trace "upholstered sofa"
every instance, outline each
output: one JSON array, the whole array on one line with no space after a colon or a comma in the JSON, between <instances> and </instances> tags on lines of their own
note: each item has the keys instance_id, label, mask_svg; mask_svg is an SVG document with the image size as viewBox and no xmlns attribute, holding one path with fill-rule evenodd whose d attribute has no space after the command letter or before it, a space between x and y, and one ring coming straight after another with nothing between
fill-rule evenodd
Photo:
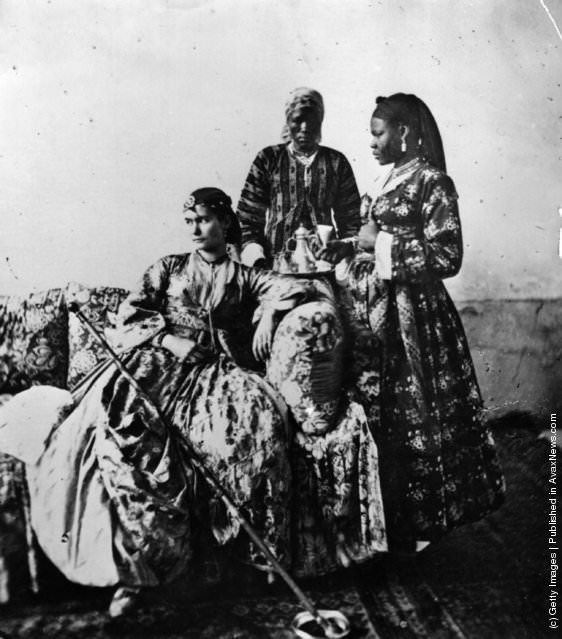
<instances>
[{"instance_id":1,"label":"upholstered sofa","mask_svg":"<svg viewBox=\"0 0 562 639\"><path fill-rule=\"evenodd\" d=\"M77 303L82 312L100 332L113 326L119 306L129 291L113 287L90 287L70 282L65 288L55 288L22 296L0 296L0 403L8 401L13 395L34 385L50 385L71 390L107 354L76 316L68 310L71 302ZM343 332L339 320L328 302L314 302L298 307L286 315L278 326L266 372L270 381L279 391L289 408L295 422L304 432L313 433L326 427L335 414L341 383ZM0 453L0 604L26 591L39 589L38 558L40 554L35 544L31 527L24 464L13 457Z\"/></svg>"}]
</instances>

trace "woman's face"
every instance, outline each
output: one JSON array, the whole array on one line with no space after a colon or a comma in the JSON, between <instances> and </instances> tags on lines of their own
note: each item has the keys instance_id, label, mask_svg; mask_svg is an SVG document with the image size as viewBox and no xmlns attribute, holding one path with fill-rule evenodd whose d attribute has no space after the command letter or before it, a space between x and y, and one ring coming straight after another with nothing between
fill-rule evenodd
<instances>
[{"instance_id":1,"label":"woman's face","mask_svg":"<svg viewBox=\"0 0 562 639\"><path fill-rule=\"evenodd\" d=\"M225 243L226 222L219 219L214 211L210 208L202 204L197 204L194 210L187 210L184 214L184 218L188 228L188 232L196 248L200 250L212 253L224 249L226 242Z\"/></svg>"},{"instance_id":2,"label":"woman's face","mask_svg":"<svg viewBox=\"0 0 562 639\"><path fill-rule=\"evenodd\" d=\"M297 151L308 152L313 152L316 148L320 137L321 125L321 121L316 110L309 107L296 107L288 118L287 123L290 135Z\"/></svg>"},{"instance_id":3,"label":"woman's face","mask_svg":"<svg viewBox=\"0 0 562 639\"><path fill-rule=\"evenodd\" d=\"M373 155L381 165L397 162L404 154L401 150L401 145L402 141L398 127L392 126L385 120L375 117L371 118L371 133L372 137L370 145L372 149Z\"/></svg>"}]
</instances>

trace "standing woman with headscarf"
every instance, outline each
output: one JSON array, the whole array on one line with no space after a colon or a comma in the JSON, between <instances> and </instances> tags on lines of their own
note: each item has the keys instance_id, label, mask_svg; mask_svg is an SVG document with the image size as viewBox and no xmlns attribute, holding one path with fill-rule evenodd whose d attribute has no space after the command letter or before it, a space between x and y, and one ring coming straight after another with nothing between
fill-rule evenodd
<instances>
[{"instance_id":1,"label":"standing woman with headscarf","mask_svg":"<svg viewBox=\"0 0 562 639\"><path fill-rule=\"evenodd\" d=\"M337 227L336 238L316 256L334 263L353 253L353 241L360 228L359 208L360 198L350 164L342 153L320 145L324 106L322 96L313 89L303 87L294 90L290 95L285 108L286 121L282 133L283 143L261 149L252 164L242 191L237 210L241 231L241 260L244 265L283 271L288 243L300 225L314 232L320 224L333 226L334 220ZM284 397L302 432L323 432L334 426L342 411L343 344L344 334L331 280L327 277L320 277L311 282L316 291L315 301L299 307L300 334L308 334L310 338L318 331L330 336L328 346L311 357L310 389L305 388L300 377L298 362L292 362L285 352L285 366L279 366L267 376Z\"/></svg>"},{"instance_id":2,"label":"standing woman with headscarf","mask_svg":"<svg viewBox=\"0 0 562 639\"><path fill-rule=\"evenodd\" d=\"M360 226L359 208L360 198L351 165L341 152L320 145L324 106L322 96L315 90L303 87L294 90L289 97L285 109L286 122L282 133L283 143L265 148L259 152L251 166L237 208L242 230L242 261L250 266L257 264L274 266L287 241L301 224L314 232L318 224L336 225L335 239L324 257L335 263L352 252L351 243L341 241L356 236Z\"/></svg>"},{"instance_id":3,"label":"standing woman with headscarf","mask_svg":"<svg viewBox=\"0 0 562 639\"><path fill-rule=\"evenodd\" d=\"M275 367L268 367L267 378L284 398L295 421L293 454L294 510L294 572L301 577L317 576L353 563L360 563L387 549L379 490L377 454L363 408L342 392L344 343L344 333L331 279L321 277L312 282L316 291L315 301L299 306L293 327L276 342L285 346L276 353ZM250 169L237 209L242 232L242 261L249 266L262 264L277 270L287 242L300 225L314 232L318 225L335 225L334 240L316 256L334 263L353 253L353 241L360 228L360 197L350 164L341 152L320 145L324 107L322 96L312 88L298 88L291 93L285 109L286 122L282 133L283 143L265 148L259 152ZM304 359L295 356L292 344L305 342L309 342L311 351L306 356L309 367L303 366Z\"/></svg>"},{"instance_id":4,"label":"standing woman with headscarf","mask_svg":"<svg viewBox=\"0 0 562 639\"><path fill-rule=\"evenodd\" d=\"M441 280L459 273L463 252L461 229L454 183L445 173L445 159L438 127L428 107L417 96L398 93L387 98L379 97L371 121L373 155L382 165L395 164L370 210L371 221L360 233L360 246L372 252L350 264L344 289L351 297L354 321L360 332L368 326L373 346L367 373L364 369L356 386L361 403L367 408L380 453L381 481L390 549L413 550L423 542L434 541L452 527L477 520L501 504L504 486L491 435L483 424L482 401L461 320Z\"/></svg>"}]
</instances>

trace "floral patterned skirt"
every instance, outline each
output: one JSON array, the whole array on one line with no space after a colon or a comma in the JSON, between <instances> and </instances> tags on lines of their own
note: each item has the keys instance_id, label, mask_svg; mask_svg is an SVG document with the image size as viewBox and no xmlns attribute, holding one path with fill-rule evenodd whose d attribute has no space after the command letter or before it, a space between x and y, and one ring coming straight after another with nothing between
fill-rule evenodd
<instances>
[{"instance_id":1,"label":"floral patterned skirt","mask_svg":"<svg viewBox=\"0 0 562 639\"><path fill-rule=\"evenodd\" d=\"M353 343L351 363L355 396L365 408L379 449L382 488L390 549L412 549L416 540L434 541L454 526L477 520L501 505L505 488L492 437L483 422L481 397L463 327L453 303L440 279L411 286L378 280L373 273L374 262L357 262L348 275L348 285L341 291Z\"/></svg>"},{"instance_id":2,"label":"floral patterned skirt","mask_svg":"<svg viewBox=\"0 0 562 639\"><path fill-rule=\"evenodd\" d=\"M324 299L298 306L286 316L278 327L267 371L267 379L280 393L290 408L294 423L294 431L291 441L291 456L293 475L292 520L293 572L300 577L318 576L355 563L362 563L387 550L383 504L380 487L378 450L363 407L342 392L342 360L344 352L344 335L333 291L330 286L323 290Z\"/></svg>"},{"instance_id":3,"label":"floral patterned skirt","mask_svg":"<svg viewBox=\"0 0 562 639\"><path fill-rule=\"evenodd\" d=\"M296 575L303 577L317 576L349 565L362 563L388 550L387 544L383 503L379 478L379 461L377 447L369 427L363 406L344 397L342 411L333 427L321 434L296 431L292 448L293 472L293 524L294 560L293 569Z\"/></svg>"},{"instance_id":4,"label":"floral patterned skirt","mask_svg":"<svg viewBox=\"0 0 562 639\"><path fill-rule=\"evenodd\" d=\"M264 560L223 505L194 470L181 439L188 438L281 561L289 565L289 520L290 472L285 414L274 391L257 375L238 367L224 355L202 364L181 363L165 349L143 347L130 353L122 360L154 402L158 410L140 396L112 364L101 364L76 391L81 397L76 409L53 433L39 464L28 469L33 527L46 554L69 579L83 584L106 586L120 582L131 585L158 585L191 570L197 537L213 538L215 546L236 545L237 558L252 564L264 564Z\"/></svg>"}]
</instances>

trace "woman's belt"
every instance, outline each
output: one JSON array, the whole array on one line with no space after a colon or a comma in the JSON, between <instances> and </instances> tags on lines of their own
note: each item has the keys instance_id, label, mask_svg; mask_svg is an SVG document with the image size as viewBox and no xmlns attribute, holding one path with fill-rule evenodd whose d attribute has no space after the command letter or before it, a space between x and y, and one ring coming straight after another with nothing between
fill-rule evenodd
<instances>
[{"instance_id":1,"label":"woman's belt","mask_svg":"<svg viewBox=\"0 0 562 639\"><path fill-rule=\"evenodd\" d=\"M419 227L415 226L400 227L396 226L389 225L383 224L378 224L378 228L382 231L407 240L419 239L423 239L423 232Z\"/></svg>"}]
</instances>

